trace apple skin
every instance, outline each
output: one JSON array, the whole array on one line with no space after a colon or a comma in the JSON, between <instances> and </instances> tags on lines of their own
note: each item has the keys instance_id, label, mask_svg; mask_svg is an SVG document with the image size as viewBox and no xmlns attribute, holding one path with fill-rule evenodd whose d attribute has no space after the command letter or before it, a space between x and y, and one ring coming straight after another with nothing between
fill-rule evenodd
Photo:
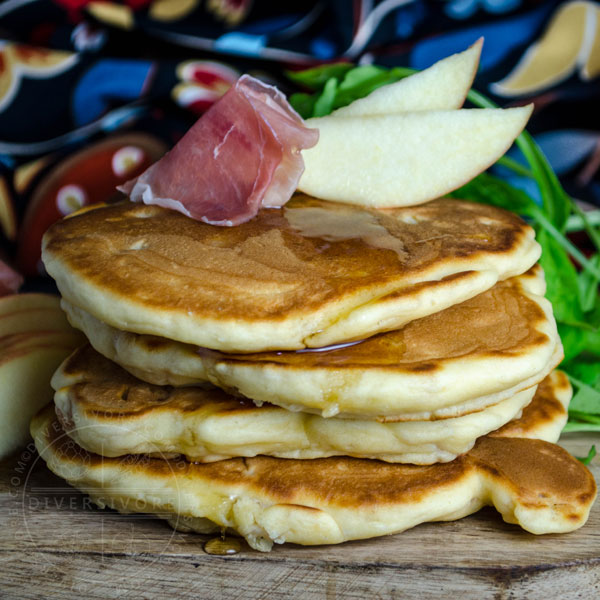
<instances>
[{"instance_id":1,"label":"apple skin","mask_svg":"<svg viewBox=\"0 0 600 600\"><path fill-rule=\"evenodd\" d=\"M469 181L497 161L508 149L525 126L533 109L533 104L523 107L504 109L466 109L442 111L426 111L377 116L349 117L326 116L306 120L307 126L318 128L320 137L316 146L302 152L305 168L298 185L298 189L320 199L380 208L418 205L445 195Z\"/></svg>"},{"instance_id":2,"label":"apple skin","mask_svg":"<svg viewBox=\"0 0 600 600\"><path fill-rule=\"evenodd\" d=\"M477 71L484 38L480 39L463 52L452 55L439 61L427 69L396 82L376 89L371 94L333 112L332 116L343 117L393 114L412 111L445 110L459 109L464 103Z\"/></svg>"}]
</instances>

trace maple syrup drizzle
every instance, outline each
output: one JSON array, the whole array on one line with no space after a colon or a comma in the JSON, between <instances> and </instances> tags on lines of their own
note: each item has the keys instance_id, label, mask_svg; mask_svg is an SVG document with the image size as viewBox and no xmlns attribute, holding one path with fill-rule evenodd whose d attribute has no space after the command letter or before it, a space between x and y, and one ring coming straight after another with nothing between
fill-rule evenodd
<instances>
[{"instance_id":1,"label":"maple syrup drizzle","mask_svg":"<svg viewBox=\"0 0 600 600\"><path fill-rule=\"evenodd\" d=\"M211 539L206 542L204 546L204 550L207 554L214 555L219 555L223 556L236 554L240 552L242 548L240 541L234 538L227 538L219 536Z\"/></svg>"}]
</instances>

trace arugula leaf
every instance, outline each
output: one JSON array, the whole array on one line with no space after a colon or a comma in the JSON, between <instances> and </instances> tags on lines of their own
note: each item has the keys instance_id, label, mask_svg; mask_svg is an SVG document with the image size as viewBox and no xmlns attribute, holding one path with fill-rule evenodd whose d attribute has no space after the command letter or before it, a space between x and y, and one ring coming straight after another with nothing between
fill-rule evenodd
<instances>
[{"instance_id":1,"label":"arugula leaf","mask_svg":"<svg viewBox=\"0 0 600 600\"><path fill-rule=\"evenodd\" d=\"M303 93L298 92L293 94L288 97L288 100L294 109L299 113L302 118L306 119L312 117L314 113L314 107L318 98L316 95Z\"/></svg>"},{"instance_id":2,"label":"arugula leaf","mask_svg":"<svg viewBox=\"0 0 600 600\"><path fill-rule=\"evenodd\" d=\"M348 71L357 69L352 63L334 63L300 71L286 71L286 76L291 80L306 88L316 91L322 90L330 79L334 79L341 80Z\"/></svg>"},{"instance_id":3,"label":"arugula leaf","mask_svg":"<svg viewBox=\"0 0 600 600\"><path fill-rule=\"evenodd\" d=\"M598 297L600 280L588 271L584 271L579 278L578 282L582 308L585 313L593 310ZM600 268L600 254L596 254L590 260L595 266Z\"/></svg>"},{"instance_id":4,"label":"arugula leaf","mask_svg":"<svg viewBox=\"0 0 600 600\"><path fill-rule=\"evenodd\" d=\"M335 101L335 108L339 108L347 105L355 100L366 96L376 89L400 79L393 72L382 68L369 65L348 72L339 86L339 93Z\"/></svg>"},{"instance_id":5,"label":"arugula leaf","mask_svg":"<svg viewBox=\"0 0 600 600\"><path fill-rule=\"evenodd\" d=\"M600 423L595 424L587 422L579 422L575 420L570 420L563 429L563 432L567 433L582 432L600 432Z\"/></svg>"},{"instance_id":6,"label":"arugula leaf","mask_svg":"<svg viewBox=\"0 0 600 600\"><path fill-rule=\"evenodd\" d=\"M600 390L600 362L597 357L582 355L575 361L564 362L561 366L569 375L574 380L578 380L588 385Z\"/></svg>"},{"instance_id":7,"label":"arugula leaf","mask_svg":"<svg viewBox=\"0 0 600 600\"><path fill-rule=\"evenodd\" d=\"M585 212L585 219L578 214L572 215L567 219L566 230L568 232L580 231L584 229L586 220L588 225L595 229L600 225L600 210L591 210Z\"/></svg>"},{"instance_id":8,"label":"arugula leaf","mask_svg":"<svg viewBox=\"0 0 600 600\"><path fill-rule=\"evenodd\" d=\"M578 276L574 266L567 255L554 239L545 231L540 231L535 238L542 247L540 263L546 275L547 289L547 296L552 303L556 320L570 322L582 320L582 313L578 291Z\"/></svg>"},{"instance_id":9,"label":"arugula leaf","mask_svg":"<svg viewBox=\"0 0 600 600\"><path fill-rule=\"evenodd\" d=\"M460 188L449 194L450 197L472 201L485 204L489 204L512 211L517 212L523 216L533 217L537 208L534 201L523 191L516 188L500 178L484 172Z\"/></svg>"},{"instance_id":10,"label":"arugula leaf","mask_svg":"<svg viewBox=\"0 0 600 600\"><path fill-rule=\"evenodd\" d=\"M597 362L600 358L600 331L597 330L593 332L588 332L586 338L587 338L587 342L585 350L588 353L595 355Z\"/></svg>"},{"instance_id":11,"label":"arugula leaf","mask_svg":"<svg viewBox=\"0 0 600 600\"><path fill-rule=\"evenodd\" d=\"M322 93L317 99L314 106L313 113L315 117L323 116L331 113L334 107L334 102L337 94L338 84L337 80L335 78L331 78L326 83Z\"/></svg>"},{"instance_id":12,"label":"arugula leaf","mask_svg":"<svg viewBox=\"0 0 600 600\"><path fill-rule=\"evenodd\" d=\"M600 391L589 385L571 376L569 378L576 387L577 391L570 403L568 410L577 413L585 413L589 415L596 415L600 418Z\"/></svg>"},{"instance_id":13,"label":"arugula leaf","mask_svg":"<svg viewBox=\"0 0 600 600\"><path fill-rule=\"evenodd\" d=\"M577 459L585 465L588 466L596 455L597 454L595 445L592 445L586 457L577 457Z\"/></svg>"},{"instance_id":14,"label":"arugula leaf","mask_svg":"<svg viewBox=\"0 0 600 600\"><path fill-rule=\"evenodd\" d=\"M561 339L564 351L564 360L568 361L578 356L587 347L587 333L580 328L557 321L558 332Z\"/></svg>"}]
</instances>

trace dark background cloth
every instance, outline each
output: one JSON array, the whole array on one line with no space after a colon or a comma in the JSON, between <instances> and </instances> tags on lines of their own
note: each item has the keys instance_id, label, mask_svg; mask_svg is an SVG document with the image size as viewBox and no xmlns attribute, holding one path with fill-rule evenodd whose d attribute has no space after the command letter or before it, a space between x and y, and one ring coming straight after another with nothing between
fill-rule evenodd
<instances>
[{"instance_id":1,"label":"dark background cloth","mask_svg":"<svg viewBox=\"0 0 600 600\"><path fill-rule=\"evenodd\" d=\"M535 102L537 107L529 127L570 194L578 199L600 206L600 4L594 1L546 2L523 0L311 0L294 0L278 3L255 0L134 0L117 2L78 0L7 0L0 6L0 253L32 281L44 273L38 254L42 232L55 220L81 206L116 198L115 186L140 172L175 143L202 112L226 90L241 73L249 72L289 92L296 91L284 72L341 60L362 64L399 65L421 69L452 53L463 50L483 34L485 42L475 87L503 106ZM535 185L512 176L513 182L536 197Z\"/></svg>"}]
</instances>

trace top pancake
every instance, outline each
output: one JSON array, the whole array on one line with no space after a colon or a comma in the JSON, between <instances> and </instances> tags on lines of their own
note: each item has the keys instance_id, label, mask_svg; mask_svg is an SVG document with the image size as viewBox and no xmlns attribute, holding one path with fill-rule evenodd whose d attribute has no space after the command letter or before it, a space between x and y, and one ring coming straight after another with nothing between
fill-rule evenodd
<instances>
[{"instance_id":1,"label":"top pancake","mask_svg":"<svg viewBox=\"0 0 600 600\"><path fill-rule=\"evenodd\" d=\"M230 229L211 226L159 207L123 203L87 211L53 225L44 237L43 260L66 300L121 330L151 334L224 351L244 352L315 347L366 337L381 331L387 331L467 299L493 286L497 281L523 273L533 265L541 253L532 229L515 215L493 207L443 198L417 207L381 210L329 203L298 194L282 209L265 209L252 221Z\"/></svg>"}]
</instances>

